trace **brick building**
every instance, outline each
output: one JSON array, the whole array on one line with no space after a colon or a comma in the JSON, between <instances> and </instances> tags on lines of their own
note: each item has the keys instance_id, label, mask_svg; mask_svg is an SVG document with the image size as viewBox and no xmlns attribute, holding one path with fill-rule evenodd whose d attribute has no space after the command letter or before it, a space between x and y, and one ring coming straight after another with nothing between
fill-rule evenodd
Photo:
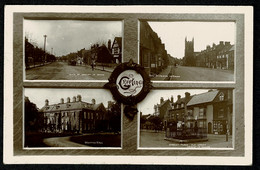
<instances>
[{"instance_id":1,"label":"brick building","mask_svg":"<svg viewBox=\"0 0 260 170\"><path fill-rule=\"evenodd\" d=\"M103 131L109 129L109 115L107 114L107 110L102 103L96 103L94 98L91 103L81 101L81 95L76 96L78 97L74 96L72 102L68 96L66 104L62 97L60 103L49 105L48 99L45 100L45 105L39 110L39 114L42 114L44 118L44 124L43 131L48 132L54 132L58 133L68 132L81 133L95 131Z\"/></svg>"},{"instance_id":2,"label":"brick building","mask_svg":"<svg viewBox=\"0 0 260 170\"><path fill-rule=\"evenodd\" d=\"M153 31L149 24L145 21L141 21L140 24L140 64L144 67L148 74L158 74L169 65L169 61L166 49L165 51L165 46L162 42L160 38L158 37L157 33Z\"/></svg>"},{"instance_id":3,"label":"brick building","mask_svg":"<svg viewBox=\"0 0 260 170\"><path fill-rule=\"evenodd\" d=\"M234 45L231 45L229 44L220 51L217 56L217 68L222 69L227 69L234 70Z\"/></svg>"},{"instance_id":4,"label":"brick building","mask_svg":"<svg viewBox=\"0 0 260 170\"><path fill-rule=\"evenodd\" d=\"M212 46L208 45L207 44L206 49L202 50L199 52L194 51L194 39L191 40L193 41L187 41L186 37L185 40L185 55L183 59L184 65L189 66L206 67L211 68L226 69L233 70L234 68L234 45L232 45L228 42L220 41L219 44L214 44L213 42Z\"/></svg>"},{"instance_id":5,"label":"brick building","mask_svg":"<svg viewBox=\"0 0 260 170\"><path fill-rule=\"evenodd\" d=\"M182 134L184 129L186 134L193 133L197 127L198 132L202 134L225 134L227 133L232 134L232 118L233 114L232 112L233 104L232 99L233 95L232 90L211 90L207 92L200 94L190 96L188 92L185 93L185 97L181 98L179 94L177 101L173 103L173 107L169 110L165 116L165 120L167 125L167 135L171 134L171 137L174 137L174 135L179 135L176 133ZM173 135L169 132L177 132Z\"/></svg>"}]
</instances>

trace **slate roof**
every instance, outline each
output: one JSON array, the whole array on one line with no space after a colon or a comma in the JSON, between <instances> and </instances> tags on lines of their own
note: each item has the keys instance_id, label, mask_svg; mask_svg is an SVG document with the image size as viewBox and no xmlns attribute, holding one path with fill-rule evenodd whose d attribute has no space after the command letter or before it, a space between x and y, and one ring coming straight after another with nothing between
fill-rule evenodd
<instances>
[{"instance_id":1,"label":"slate roof","mask_svg":"<svg viewBox=\"0 0 260 170\"><path fill-rule=\"evenodd\" d=\"M231 51L232 47L234 51L234 45L228 45L230 46L226 46L219 52L221 53L228 52L226 51Z\"/></svg>"},{"instance_id":2,"label":"slate roof","mask_svg":"<svg viewBox=\"0 0 260 170\"><path fill-rule=\"evenodd\" d=\"M212 102L215 98L219 92L219 90L214 90L212 91L196 95L193 95L191 99L187 104L187 106L189 106L205 103Z\"/></svg>"},{"instance_id":3,"label":"slate roof","mask_svg":"<svg viewBox=\"0 0 260 170\"><path fill-rule=\"evenodd\" d=\"M232 47L228 50L230 51L234 51L234 45L232 45Z\"/></svg>"},{"instance_id":4,"label":"slate roof","mask_svg":"<svg viewBox=\"0 0 260 170\"><path fill-rule=\"evenodd\" d=\"M40 109L40 112L54 112L68 110L80 110L84 108L87 109L96 111L94 110L97 110L102 104L103 103L95 104L88 103L86 102L78 101L76 102L65 103L61 104L63 103L56 104L45 106Z\"/></svg>"}]
</instances>

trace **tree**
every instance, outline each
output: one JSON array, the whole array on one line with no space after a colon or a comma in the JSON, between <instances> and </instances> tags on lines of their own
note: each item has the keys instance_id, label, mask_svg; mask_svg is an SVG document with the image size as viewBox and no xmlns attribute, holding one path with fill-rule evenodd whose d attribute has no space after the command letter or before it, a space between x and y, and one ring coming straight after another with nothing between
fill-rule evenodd
<instances>
[{"instance_id":1,"label":"tree","mask_svg":"<svg viewBox=\"0 0 260 170\"><path fill-rule=\"evenodd\" d=\"M116 132L120 132L121 130L121 108L120 104L121 103L116 102L112 103L109 107L108 111L109 119L109 125L115 133Z\"/></svg>"},{"instance_id":2,"label":"tree","mask_svg":"<svg viewBox=\"0 0 260 170\"><path fill-rule=\"evenodd\" d=\"M147 120L149 121L154 125L154 129L157 130L162 130L162 119L160 117L156 116L152 116Z\"/></svg>"},{"instance_id":3,"label":"tree","mask_svg":"<svg viewBox=\"0 0 260 170\"><path fill-rule=\"evenodd\" d=\"M24 105L25 111L25 127L26 131L37 131L41 129L42 121L43 121L41 116L38 111L38 109L36 105L37 104L35 104L31 102L30 101L28 97L25 97L25 107Z\"/></svg>"}]
</instances>

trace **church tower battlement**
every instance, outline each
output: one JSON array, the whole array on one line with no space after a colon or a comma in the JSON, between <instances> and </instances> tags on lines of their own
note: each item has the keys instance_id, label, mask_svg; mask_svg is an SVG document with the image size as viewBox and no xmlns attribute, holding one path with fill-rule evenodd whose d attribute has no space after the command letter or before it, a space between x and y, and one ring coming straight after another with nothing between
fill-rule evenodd
<instances>
[{"instance_id":1,"label":"church tower battlement","mask_svg":"<svg viewBox=\"0 0 260 170\"><path fill-rule=\"evenodd\" d=\"M184 55L185 53L184 60L184 65L189 66L194 66L195 64L194 48L194 38L193 36L192 41L187 41L187 37L185 37L185 50Z\"/></svg>"}]
</instances>

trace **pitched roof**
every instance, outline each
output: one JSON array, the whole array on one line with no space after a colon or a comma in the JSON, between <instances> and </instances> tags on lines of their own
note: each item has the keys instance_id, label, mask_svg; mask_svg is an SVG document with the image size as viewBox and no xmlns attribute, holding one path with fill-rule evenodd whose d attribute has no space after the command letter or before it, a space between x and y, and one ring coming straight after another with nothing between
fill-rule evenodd
<instances>
[{"instance_id":1,"label":"pitched roof","mask_svg":"<svg viewBox=\"0 0 260 170\"><path fill-rule=\"evenodd\" d=\"M187 106L189 106L205 103L212 102L215 98L217 95L219 91L220 90L214 90L209 92L208 92L192 96L191 100L187 103Z\"/></svg>"},{"instance_id":2,"label":"pitched roof","mask_svg":"<svg viewBox=\"0 0 260 170\"><path fill-rule=\"evenodd\" d=\"M68 110L80 110L85 108L86 109L93 110L97 110L102 104L103 103L95 104L88 103L86 102L78 101L76 102L66 103L62 103L56 104L45 106L40 109L40 112L54 112Z\"/></svg>"},{"instance_id":3,"label":"pitched roof","mask_svg":"<svg viewBox=\"0 0 260 170\"><path fill-rule=\"evenodd\" d=\"M234 45L232 45L232 47L228 50L230 51L234 51Z\"/></svg>"},{"instance_id":4,"label":"pitched roof","mask_svg":"<svg viewBox=\"0 0 260 170\"><path fill-rule=\"evenodd\" d=\"M227 45L229 46L224 46L224 48L219 52L222 53L232 50L230 49L234 47L234 45ZM233 50L234 50L235 49L233 49Z\"/></svg>"},{"instance_id":5,"label":"pitched roof","mask_svg":"<svg viewBox=\"0 0 260 170\"><path fill-rule=\"evenodd\" d=\"M120 49L122 49L122 37L115 37L113 44L115 43L116 40L118 44ZM113 45L112 44L112 46L113 46Z\"/></svg>"}]
</instances>

